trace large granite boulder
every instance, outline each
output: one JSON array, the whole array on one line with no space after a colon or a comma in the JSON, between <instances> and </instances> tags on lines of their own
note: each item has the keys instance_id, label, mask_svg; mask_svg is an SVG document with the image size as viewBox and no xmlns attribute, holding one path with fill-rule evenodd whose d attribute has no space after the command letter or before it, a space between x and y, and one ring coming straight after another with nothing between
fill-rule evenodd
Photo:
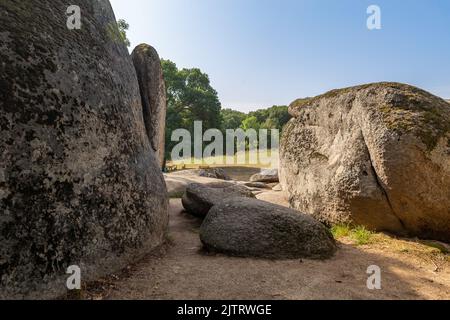
<instances>
[{"instance_id":1,"label":"large granite boulder","mask_svg":"<svg viewBox=\"0 0 450 320\"><path fill-rule=\"evenodd\" d=\"M336 244L329 230L322 224L310 216L282 206L255 199L243 198L232 198L223 201L214 206L206 217L201 227L200 234L201 240L205 247L211 251L244 257L259 257L277 259L321 258L330 258L336 250Z\"/></svg>"},{"instance_id":2,"label":"large granite boulder","mask_svg":"<svg viewBox=\"0 0 450 320\"><path fill-rule=\"evenodd\" d=\"M136 71L140 88L145 126L152 147L158 159L161 169L164 164L165 152L165 131L166 113L167 109L166 104L166 91L162 68L159 56L156 50L152 47L146 44L141 44L135 48L132 54L132 58Z\"/></svg>"},{"instance_id":3,"label":"large granite boulder","mask_svg":"<svg viewBox=\"0 0 450 320\"><path fill-rule=\"evenodd\" d=\"M230 199L236 197L242 197L255 198L254 194L247 187L227 182L218 182L216 183L205 184L193 183L188 185L185 194L183 195L182 202L183 206L187 212L197 217L204 218L212 207L216 204L226 199Z\"/></svg>"},{"instance_id":4,"label":"large granite boulder","mask_svg":"<svg viewBox=\"0 0 450 320\"><path fill-rule=\"evenodd\" d=\"M1 0L0 8L0 155L0 298L52 298L66 292L66 269L72 265L80 266L82 282L116 271L162 242L168 223L168 198L162 174L145 132L141 102L136 74L126 46L121 42L112 8L107 0L51 0L31 1ZM66 10L71 4L81 7L82 29L67 29Z\"/></svg>"},{"instance_id":5,"label":"large granite boulder","mask_svg":"<svg viewBox=\"0 0 450 320\"><path fill-rule=\"evenodd\" d=\"M450 105L442 99L415 87L396 83L377 83L339 90L335 90L311 99L301 99L290 105L290 112L294 116L285 129L281 144L281 178L284 188L289 194L291 206L309 214L326 223L352 223L366 226L371 229L427 238L450 241Z\"/></svg>"}]
</instances>

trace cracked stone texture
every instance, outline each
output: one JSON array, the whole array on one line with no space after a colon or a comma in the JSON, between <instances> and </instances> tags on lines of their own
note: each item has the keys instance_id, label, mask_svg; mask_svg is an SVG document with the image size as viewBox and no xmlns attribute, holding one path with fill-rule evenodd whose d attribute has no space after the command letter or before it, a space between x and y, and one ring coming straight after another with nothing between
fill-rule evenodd
<instances>
[{"instance_id":1,"label":"cracked stone texture","mask_svg":"<svg viewBox=\"0 0 450 320\"><path fill-rule=\"evenodd\" d=\"M284 190L288 192L291 206L312 215L324 223L352 223L366 226L371 229L406 235L450 241L450 105L442 99L420 89L399 83L377 83L332 91L318 97L296 100L290 107L290 113L294 116L285 129L281 144L281 178Z\"/></svg>"},{"instance_id":2,"label":"cracked stone texture","mask_svg":"<svg viewBox=\"0 0 450 320\"><path fill-rule=\"evenodd\" d=\"M147 133L153 149L158 158L161 167L163 167L165 155L165 127L167 107L166 106L166 91L162 68L159 56L156 50L152 47L146 44L141 44L135 48L132 54L132 59L136 70L141 94L144 117L144 121Z\"/></svg>"},{"instance_id":3,"label":"cracked stone texture","mask_svg":"<svg viewBox=\"0 0 450 320\"><path fill-rule=\"evenodd\" d=\"M168 197L162 174L145 132L141 102L136 74L126 47L119 39L114 15L109 1L73 0L69 1L57 0L27 1L1 0L0 8L0 155L0 298L52 298L66 292L66 268L71 265L81 266L82 281L91 280L122 268L130 261L161 243L168 224ZM79 5L82 13L82 30L71 30L66 27L66 10L71 5Z\"/></svg>"}]
</instances>

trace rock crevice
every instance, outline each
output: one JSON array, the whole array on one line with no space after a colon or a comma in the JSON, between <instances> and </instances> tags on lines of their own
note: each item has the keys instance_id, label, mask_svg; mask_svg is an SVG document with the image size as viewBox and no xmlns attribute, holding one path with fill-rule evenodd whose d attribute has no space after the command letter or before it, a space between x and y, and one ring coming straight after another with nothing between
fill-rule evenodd
<instances>
[{"instance_id":1,"label":"rock crevice","mask_svg":"<svg viewBox=\"0 0 450 320\"><path fill-rule=\"evenodd\" d=\"M365 147L366 145L368 156L369 156L370 166L373 176L374 174L376 184L378 185L379 189L383 194L389 207L391 211L391 215L396 218L403 229L404 230L400 229L399 228L397 232L402 234L406 232L405 226L400 217L396 214L390 198L389 194L379 176L374 165L370 152L364 137L363 133L361 131L361 135L363 136ZM390 212L386 212L387 215Z\"/></svg>"}]
</instances>

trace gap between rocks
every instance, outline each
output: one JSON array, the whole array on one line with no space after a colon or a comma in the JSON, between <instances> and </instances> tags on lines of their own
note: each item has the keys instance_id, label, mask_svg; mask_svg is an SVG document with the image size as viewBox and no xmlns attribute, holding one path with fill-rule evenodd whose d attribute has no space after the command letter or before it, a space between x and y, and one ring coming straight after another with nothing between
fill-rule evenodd
<instances>
[{"instance_id":1,"label":"gap between rocks","mask_svg":"<svg viewBox=\"0 0 450 320\"><path fill-rule=\"evenodd\" d=\"M366 148L369 159L371 169L375 178L375 181L378 187L384 196L388 205L391 210L392 214L398 221L402 227L404 232L406 232L405 224L404 223L401 218L397 215L395 211L391 200L389 194L385 188L374 165L373 160L373 158L367 143L366 138L363 133L362 129L360 129L361 135L363 139L365 148Z\"/></svg>"}]
</instances>

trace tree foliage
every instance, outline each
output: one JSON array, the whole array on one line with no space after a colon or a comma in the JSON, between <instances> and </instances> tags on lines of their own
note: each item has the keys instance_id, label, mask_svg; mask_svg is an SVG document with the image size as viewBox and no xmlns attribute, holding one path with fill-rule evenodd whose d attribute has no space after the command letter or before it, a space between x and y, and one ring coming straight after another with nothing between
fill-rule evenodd
<instances>
[{"instance_id":1,"label":"tree foliage","mask_svg":"<svg viewBox=\"0 0 450 320\"><path fill-rule=\"evenodd\" d=\"M243 122L246 118L247 116L245 113L237 111L230 109L222 109L221 113L222 123L222 132L224 132L228 129L234 129L239 128L241 127Z\"/></svg>"},{"instance_id":2,"label":"tree foliage","mask_svg":"<svg viewBox=\"0 0 450 320\"><path fill-rule=\"evenodd\" d=\"M222 119L222 128L225 133L225 129L234 129L241 128L245 130L249 129L253 129L257 130L262 129L279 129L280 131L291 118L289 114L287 106L274 106L270 108L258 110L247 114L230 109L224 109L221 111Z\"/></svg>"},{"instance_id":3,"label":"tree foliage","mask_svg":"<svg viewBox=\"0 0 450 320\"><path fill-rule=\"evenodd\" d=\"M274 106L270 108L258 110L247 114L229 109L222 110L222 118L223 122L222 124L224 135L226 129L235 129L240 128L244 130L255 129L259 135L259 129L267 129L269 134L272 129L277 129L281 132L283 128L291 118L289 114L287 106ZM271 141L269 138L268 143L268 147L271 148Z\"/></svg>"},{"instance_id":4,"label":"tree foliage","mask_svg":"<svg viewBox=\"0 0 450 320\"><path fill-rule=\"evenodd\" d=\"M219 100L217 92L211 87L209 76L197 68L179 70L173 61L163 59L161 62L166 84L167 92L167 102L166 145L166 149L169 153L176 143L171 141L172 131L178 129L186 129L193 134L194 128L194 121L202 121L204 131L213 128L221 128L221 104Z\"/></svg>"},{"instance_id":5,"label":"tree foliage","mask_svg":"<svg viewBox=\"0 0 450 320\"><path fill-rule=\"evenodd\" d=\"M289 114L287 106L274 106L268 109L263 109L256 111L248 113L248 118L256 118L256 121L261 129L278 129L281 131L285 124L292 118Z\"/></svg>"},{"instance_id":6,"label":"tree foliage","mask_svg":"<svg viewBox=\"0 0 450 320\"><path fill-rule=\"evenodd\" d=\"M121 19L117 21L117 25L120 39L127 47L131 47L131 43L127 37L127 31L128 31L130 26L129 25L124 19Z\"/></svg>"},{"instance_id":7,"label":"tree foliage","mask_svg":"<svg viewBox=\"0 0 450 320\"><path fill-rule=\"evenodd\" d=\"M211 85L209 76L197 68L187 69L179 69L173 61L161 59L161 63L165 79L167 94L166 148L166 155L169 160L172 148L179 142L171 142L172 132L177 129L185 129L189 131L193 137L195 121L202 121L203 127L203 131L210 129L220 129L225 134L227 129L235 130L241 128L245 130L250 129L277 129L282 130L283 126L289 121L290 117L287 106L274 106L268 109L259 110L248 114L230 109L222 109L216 90Z\"/></svg>"}]
</instances>

